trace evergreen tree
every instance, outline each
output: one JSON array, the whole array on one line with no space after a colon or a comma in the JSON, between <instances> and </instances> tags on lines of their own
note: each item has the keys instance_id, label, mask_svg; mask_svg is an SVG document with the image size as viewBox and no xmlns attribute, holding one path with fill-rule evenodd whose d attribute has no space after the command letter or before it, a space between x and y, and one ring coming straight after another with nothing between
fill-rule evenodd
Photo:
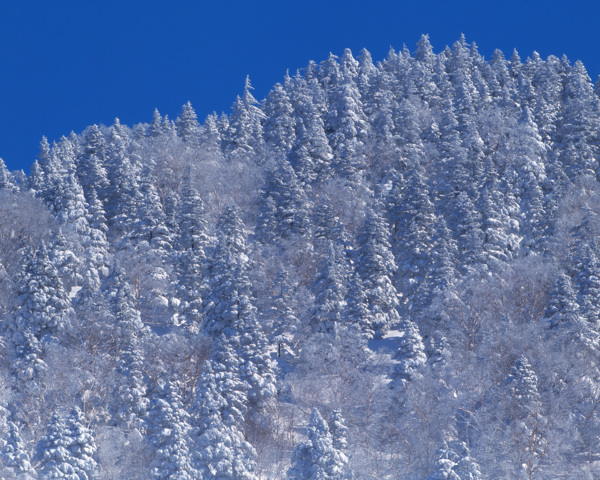
<instances>
[{"instance_id":1,"label":"evergreen tree","mask_svg":"<svg viewBox=\"0 0 600 480\"><path fill-rule=\"evenodd\" d=\"M295 82L296 86L292 99L294 108L295 128L296 137L288 154L288 159L293 167L302 183L310 184L316 181L322 182L330 178L333 172L332 165L333 154L327 140L324 124L314 99L314 91L319 88L313 83L307 84L304 80L296 78Z\"/></svg>"},{"instance_id":2,"label":"evergreen tree","mask_svg":"<svg viewBox=\"0 0 600 480\"><path fill-rule=\"evenodd\" d=\"M416 313L415 306L422 305L423 301L415 297L430 268L431 260L430 252L435 234L436 217L424 176L424 172L420 166L416 166L408 172L403 187L397 183L390 193L390 217L392 221L392 249L398 268L395 273L394 282L402 296L400 310L403 314Z\"/></svg>"},{"instance_id":3,"label":"evergreen tree","mask_svg":"<svg viewBox=\"0 0 600 480\"><path fill-rule=\"evenodd\" d=\"M197 331L201 323L202 288L203 274L206 258L205 249L208 245L207 225L205 208L202 199L189 179L184 186L178 219L180 219L180 232L177 246L180 253L180 258L178 267L181 290L181 302L180 311L183 316L181 320L186 323L186 327L192 331Z\"/></svg>"},{"instance_id":4,"label":"evergreen tree","mask_svg":"<svg viewBox=\"0 0 600 480\"><path fill-rule=\"evenodd\" d=\"M48 425L46 436L42 438L37 447L37 456L40 463L40 479L62 478L72 480L86 480L94 478L94 472L97 467L94 457L96 450L95 441L90 431L85 425L85 419L81 410L76 407L66 416L55 412L52 416Z\"/></svg>"},{"instance_id":5,"label":"evergreen tree","mask_svg":"<svg viewBox=\"0 0 600 480\"><path fill-rule=\"evenodd\" d=\"M344 327L343 314L345 307L346 287L348 272L345 255L340 245L336 245L330 241L317 278L313 287L315 294L315 305L310 317L310 325L313 331L329 333L335 336Z\"/></svg>"},{"instance_id":6,"label":"evergreen tree","mask_svg":"<svg viewBox=\"0 0 600 480\"><path fill-rule=\"evenodd\" d=\"M359 91L353 82L347 80L337 84L330 96L330 110L326 119L325 130L333 152L335 169L346 178L355 179L366 167L365 143L368 132L368 126L367 119L364 113Z\"/></svg>"},{"instance_id":7,"label":"evergreen tree","mask_svg":"<svg viewBox=\"0 0 600 480\"><path fill-rule=\"evenodd\" d=\"M295 122L293 116L293 106L288 92L289 86L286 88L282 85L278 83L273 88L265 100L264 111L266 117L264 125L264 134L265 142L276 151L285 156L290 149L295 139ZM285 84L289 85L292 81L287 75Z\"/></svg>"},{"instance_id":8,"label":"evergreen tree","mask_svg":"<svg viewBox=\"0 0 600 480\"><path fill-rule=\"evenodd\" d=\"M85 194L88 199L92 190L104 192L109 184L107 173L104 163L106 159L107 151L107 146L105 137L97 125L91 125L83 134L83 139L77 165L77 177L82 187Z\"/></svg>"},{"instance_id":9,"label":"evergreen tree","mask_svg":"<svg viewBox=\"0 0 600 480\"><path fill-rule=\"evenodd\" d=\"M10 191L14 193L18 193L20 189L16 184L16 180L13 174L9 172L3 159L0 157L0 189Z\"/></svg>"},{"instance_id":10,"label":"evergreen tree","mask_svg":"<svg viewBox=\"0 0 600 480\"><path fill-rule=\"evenodd\" d=\"M258 321L248 274L249 268L246 246L247 237L244 225L239 216L237 207L231 206L226 209L218 223L219 239L208 267L208 283L207 290L211 293L206 296L203 306L205 332L219 340L222 333L240 358L240 378L247 383L249 404L258 412L266 407L276 393L274 368L267 352L267 340Z\"/></svg>"},{"instance_id":11,"label":"evergreen tree","mask_svg":"<svg viewBox=\"0 0 600 480\"><path fill-rule=\"evenodd\" d=\"M161 387L149 407L148 420L149 425L148 430L152 443L156 450L156 454L150 465L151 479L166 479L189 480L197 478L196 473L192 466L191 453L187 443L191 428L188 421L188 415L183 406L178 387L170 382Z\"/></svg>"},{"instance_id":12,"label":"evergreen tree","mask_svg":"<svg viewBox=\"0 0 600 480\"><path fill-rule=\"evenodd\" d=\"M176 122L177 135L184 141L190 143L196 142L199 135L200 127L197 120L197 116L189 100L187 103L183 105L180 115Z\"/></svg>"},{"instance_id":13,"label":"evergreen tree","mask_svg":"<svg viewBox=\"0 0 600 480\"><path fill-rule=\"evenodd\" d=\"M21 268L17 280L17 304L12 312L7 317L5 321L5 337L11 347L16 360L14 367L19 376L31 379L45 367L42 357L42 342L55 340L68 321L71 310L69 297L63 286L56 269L49 259L46 247L43 242L38 249L34 251L30 249L24 253L21 264Z\"/></svg>"},{"instance_id":14,"label":"evergreen tree","mask_svg":"<svg viewBox=\"0 0 600 480\"><path fill-rule=\"evenodd\" d=\"M5 429L3 429L3 441L0 450L0 474L9 478L16 478L24 480L33 480L35 477L35 472L31 464L30 457L25 444L22 438L20 430L17 424L7 418L8 411L5 411L3 415L5 422Z\"/></svg>"},{"instance_id":15,"label":"evergreen tree","mask_svg":"<svg viewBox=\"0 0 600 480\"><path fill-rule=\"evenodd\" d=\"M196 441L196 447L194 451L194 464L201 478L209 478L217 480L256 480L258 476L254 475L256 453L253 447L245 440L236 425L225 421L222 413L228 404L218 391L212 371L208 367L200 379L199 398L197 399L199 418L198 426L195 431Z\"/></svg>"},{"instance_id":16,"label":"evergreen tree","mask_svg":"<svg viewBox=\"0 0 600 480\"><path fill-rule=\"evenodd\" d=\"M425 365L427 358L425 354L425 348L417 325L409 318L405 318L399 323L398 330L403 334L400 339L398 348L394 356L398 362L395 373L403 385L418 375L418 370Z\"/></svg>"},{"instance_id":17,"label":"evergreen tree","mask_svg":"<svg viewBox=\"0 0 600 480\"><path fill-rule=\"evenodd\" d=\"M396 309L398 305L397 293L391 281L396 269L389 241L389 232L385 221L375 207L369 211L358 237L358 243L359 247L356 253L355 268L361 278L366 297L366 302L370 314L369 319L370 325L366 325L368 336L381 338L389 328L398 324L400 319Z\"/></svg>"},{"instance_id":18,"label":"evergreen tree","mask_svg":"<svg viewBox=\"0 0 600 480\"><path fill-rule=\"evenodd\" d=\"M251 93L252 88L249 77L247 77L245 83L244 92L241 98L238 96L233 106L233 112L230 118L225 141L225 149L234 156L246 156L260 153L263 145L263 130L262 123L265 117L261 109L257 106L258 102Z\"/></svg>"},{"instance_id":19,"label":"evergreen tree","mask_svg":"<svg viewBox=\"0 0 600 480\"><path fill-rule=\"evenodd\" d=\"M575 326L578 322L578 307L576 294L573 288L571 278L563 272L559 272L555 281L549 293L549 300L544 312L544 316L548 323L549 328L566 328L569 330Z\"/></svg>"},{"instance_id":20,"label":"evergreen tree","mask_svg":"<svg viewBox=\"0 0 600 480\"><path fill-rule=\"evenodd\" d=\"M334 441L327 424L315 407L312 412L306 432L308 439L297 446L292 456L292 465L287 474L288 480L310 480L314 479L341 480L348 478L349 472L347 464L348 460L345 454L334 446Z\"/></svg>"},{"instance_id":21,"label":"evergreen tree","mask_svg":"<svg viewBox=\"0 0 600 480\"><path fill-rule=\"evenodd\" d=\"M296 174L290 164L284 160L279 164L278 168L269 175L263 192L264 206L258 220L259 235L266 239L272 240L278 237L287 237L291 235L301 235L307 232L309 223L308 212L308 197L299 182Z\"/></svg>"}]
</instances>

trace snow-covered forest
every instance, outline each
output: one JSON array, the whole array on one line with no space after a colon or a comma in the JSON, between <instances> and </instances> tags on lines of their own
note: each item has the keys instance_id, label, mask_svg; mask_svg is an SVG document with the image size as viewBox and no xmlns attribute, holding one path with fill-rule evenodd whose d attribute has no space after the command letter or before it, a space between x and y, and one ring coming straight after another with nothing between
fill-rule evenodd
<instances>
[{"instance_id":1,"label":"snow-covered forest","mask_svg":"<svg viewBox=\"0 0 600 480\"><path fill-rule=\"evenodd\" d=\"M356 57L348 50L283 77L259 103L248 78L229 115L209 114L201 124L189 102L174 121L155 111L151 123L94 125L50 144L45 138L29 174L10 172L0 160L0 479L216 479L361 480L600 479L600 244L600 99L582 63L552 56L506 57L498 50L488 61L464 37L437 54L424 35L413 52L406 48L375 62L366 49Z\"/></svg>"}]
</instances>

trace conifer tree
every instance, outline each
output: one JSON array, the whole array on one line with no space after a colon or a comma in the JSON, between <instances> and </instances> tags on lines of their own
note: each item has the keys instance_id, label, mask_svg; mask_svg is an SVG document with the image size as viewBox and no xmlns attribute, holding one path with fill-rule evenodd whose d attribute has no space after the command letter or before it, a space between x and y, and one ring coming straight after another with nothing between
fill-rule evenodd
<instances>
[{"instance_id":1,"label":"conifer tree","mask_svg":"<svg viewBox=\"0 0 600 480\"><path fill-rule=\"evenodd\" d=\"M15 356L16 361L14 367L19 375L30 379L38 374L44 367L42 356L42 341L49 341L55 339L66 325L71 311L69 297L63 286L56 269L49 259L46 247L43 242L36 251L30 249L24 253L17 281L18 285L18 302L15 308L8 316L5 321L5 336Z\"/></svg>"},{"instance_id":2,"label":"conifer tree","mask_svg":"<svg viewBox=\"0 0 600 480\"><path fill-rule=\"evenodd\" d=\"M233 106L233 112L230 118L225 141L225 149L234 156L246 156L260 153L263 143L263 130L262 123L264 119L264 114L258 106L258 102L251 93L252 88L249 77L247 77L245 81L244 93L240 99L239 95Z\"/></svg>"},{"instance_id":3,"label":"conifer tree","mask_svg":"<svg viewBox=\"0 0 600 480\"><path fill-rule=\"evenodd\" d=\"M178 266L181 289L181 302L180 311L183 316L182 320L190 331L198 331L201 323L202 311L202 284L206 258L205 249L208 245L207 222L205 217L206 213L203 201L192 183L188 179L184 186L178 219L180 219L180 231L177 245L180 257Z\"/></svg>"},{"instance_id":4,"label":"conifer tree","mask_svg":"<svg viewBox=\"0 0 600 480\"><path fill-rule=\"evenodd\" d=\"M316 408L312 412L306 431L308 439L297 446L292 456L292 465L287 474L288 480L309 480L313 479L334 480L341 480L348 478L349 472L347 464L348 460L345 454L334 446L334 442L328 426Z\"/></svg>"},{"instance_id":5,"label":"conifer tree","mask_svg":"<svg viewBox=\"0 0 600 480\"><path fill-rule=\"evenodd\" d=\"M182 403L178 387L174 383L169 382L160 388L149 406L148 419L148 432L151 437L151 441L156 450L156 454L150 465L150 474L152 479L166 479L189 480L197 478L197 473L192 466L191 452L188 443L191 428L189 424L188 415Z\"/></svg>"},{"instance_id":6,"label":"conifer tree","mask_svg":"<svg viewBox=\"0 0 600 480\"><path fill-rule=\"evenodd\" d=\"M333 154L327 140L324 124L314 98L314 91L319 88L313 84L307 84L303 79L295 79L296 86L292 99L294 111L296 137L288 154L288 159L293 167L302 183L310 184L316 181L322 182L330 178L333 172L332 165Z\"/></svg>"},{"instance_id":7,"label":"conifer tree","mask_svg":"<svg viewBox=\"0 0 600 480\"><path fill-rule=\"evenodd\" d=\"M192 143L196 141L199 135L200 126L199 126L196 113L191 104L189 101L183 105L180 115L176 122L177 135L185 142Z\"/></svg>"},{"instance_id":8,"label":"conifer tree","mask_svg":"<svg viewBox=\"0 0 600 480\"><path fill-rule=\"evenodd\" d=\"M369 211L358 238L359 247L356 253L355 268L361 278L366 297L366 303L370 313L369 320L371 325L366 325L368 336L381 338L390 327L397 325L400 319L396 309L398 305L397 293L391 281L396 269L389 241L389 233L387 224L375 207L374 208Z\"/></svg>"},{"instance_id":9,"label":"conifer tree","mask_svg":"<svg viewBox=\"0 0 600 480\"><path fill-rule=\"evenodd\" d=\"M5 424L2 430L3 440L0 450L0 475L10 478L17 478L21 480L33 480L35 477L35 472L31 464L31 460L25 444L22 437L18 424L8 418L9 412L5 410L2 414Z\"/></svg>"},{"instance_id":10,"label":"conifer tree","mask_svg":"<svg viewBox=\"0 0 600 480\"><path fill-rule=\"evenodd\" d=\"M18 193L20 189L16 184L16 181L13 174L9 172L3 159L0 157L0 189L10 191L14 193Z\"/></svg>"},{"instance_id":11,"label":"conifer tree","mask_svg":"<svg viewBox=\"0 0 600 480\"><path fill-rule=\"evenodd\" d=\"M315 305L311 314L310 325L313 331L328 333L335 336L345 326L343 320L343 313L345 308L346 288L348 270L344 253L341 246L329 241L329 245L313 288L315 295Z\"/></svg>"},{"instance_id":12,"label":"conifer tree","mask_svg":"<svg viewBox=\"0 0 600 480\"><path fill-rule=\"evenodd\" d=\"M85 419L81 410L76 407L67 416L56 412L51 417L45 437L41 439L37 447L37 457L40 463L40 479L62 478L73 480L91 480L98 465L94 458L96 450L95 441L90 431L85 425Z\"/></svg>"},{"instance_id":13,"label":"conifer tree","mask_svg":"<svg viewBox=\"0 0 600 480\"><path fill-rule=\"evenodd\" d=\"M283 155L286 155L295 139L295 122L293 116L293 108L289 94L286 88L282 85L278 83L273 88L265 100L264 112L266 117L264 125L264 134L265 142L276 151ZM291 79L286 75L286 84L291 83Z\"/></svg>"},{"instance_id":14,"label":"conifer tree","mask_svg":"<svg viewBox=\"0 0 600 480\"><path fill-rule=\"evenodd\" d=\"M263 193L264 206L258 220L259 235L266 239L273 239L277 237L286 237L305 234L308 230L309 219L308 214L308 199L304 190L298 181L298 177L289 163L284 160L268 177Z\"/></svg>"},{"instance_id":15,"label":"conifer tree","mask_svg":"<svg viewBox=\"0 0 600 480\"><path fill-rule=\"evenodd\" d=\"M218 391L212 371L208 367L200 380L199 397L196 401L198 405L199 422L196 431L196 447L194 451L194 466L200 474L200 478L209 478L217 480L256 480L258 476L254 475L256 453L253 447L246 441L236 425L224 420L222 412L227 407L227 403L223 397Z\"/></svg>"}]
</instances>

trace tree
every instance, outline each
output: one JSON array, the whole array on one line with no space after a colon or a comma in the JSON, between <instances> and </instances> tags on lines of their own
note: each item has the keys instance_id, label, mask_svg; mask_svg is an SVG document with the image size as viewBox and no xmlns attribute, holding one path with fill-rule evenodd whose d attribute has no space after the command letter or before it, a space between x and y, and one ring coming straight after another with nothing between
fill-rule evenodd
<instances>
[{"instance_id":1,"label":"tree","mask_svg":"<svg viewBox=\"0 0 600 480\"><path fill-rule=\"evenodd\" d=\"M222 413L228 404L218 391L210 366L208 366L201 378L200 384L197 410L199 415L199 423L195 431L196 445L194 456L194 464L201 478L209 478L217 480L256 480L257 476L253 472L255 468L254 458L256 453L251 445L244 440L243 436L236 425L225 421Z\"/></svg>"},{"instance_id":2,"label":"tree","mask_svg":"<svg viewBox=\"0 0 600 480\"><path fill-rule=\"evenodd\" d=\"M334 442L328 426L315 407L311 415L309 424L306 429L306 435L308 439L297 446L292 456L292 465L287 474L288 480L310 480L315 479L340 480L348 478L349 472L347 465L348 460L344 453L334 446Z\"/></svg>"},{"instance_id":3,"label":"tree","mask_svg":"<svg viewBox=\"0 0 600 480\"><path fill-rule=\"evenodd\" d=\"M313 289L315 293L315 305L309 322L313 331L328 333L334 336L344 327L343 314L345 307L346 289L348 270L346 258L341 246L329 241L328 249L322 262L322 266L319 270L319 274L314 284Z\"/></svg>"},{"instance_id":4,"label":"tree","mask_svg":"<svg viewBox=\"0 0 600 480\"><path fill-rule=\"evenodd\" d=\"M308 83L300 78L295 79L296 86L292 99L294 108L295 128L296 137L288 154L288 159L296 172L301 182L308 184L315 182L322 182L330 178L333 172L332 166L333 154L326 137L324 124L314 99L314 91L319 88L313 83Z\"/></svg>"},{"instance_id":5,"label":"tree","mask_svg":"<svg viewBox=\"0 0 600 480\"><path fill-rule=\"evenodd\" d=\"M264 108L265 120L264 127L264 134L265 142L276 151L283 155L286 155L295 139L295 122L293 116L293 108L289 93L291 79L286 75L285 86L278 83L273 88L266 98Z\"/></svg>"},{"instance_id":6,"label":"tree","mask_svg":"<svg viewBox=\"0 0 600 480\"><path fill-rule=\"evenodd\" d=\"M244 92L241 98L238 96L233 106L233 112L230 118L225 140L225 150L231 153L233 157L245 156L246 157L260 153L263 146L263 130L262 123L265 117L261 109L257 106L258 102L251 93L252 87L248 76L245 81Z\"/></svg>"},{"instance_id":7,"label":"tree","mask_svg":"<svg viewBox=\"0 0 600 480\"><path fill-rule=\"evenodd\" d=\"M432 260L430 252L432 248L435 235L436 214L430 198L423 168L417 165L408 172L403 186L396 183L390 194L390 218L392 222L392 249L397 267L394 277L394 283L402 297L399 308L402 315L417 314L417 306L425 303L416 297L418 289L423 283L431 266Z\"/></svg>"},{"instance_id":8,"label":"tree","mask_svg":"<svg viewBox=\"0 0 600 480\"><path fill-rule=\"evenodd\" d=\"M4 412L0 412L3 416L5 424L2 432L4 440L0 449L0 474L9 478L16 478L24 480L34 480L35 472L31 464L31 459L21 435L20 429L18 424L8 418L8 411L3 408Z\"/></svg>"},{"instance_id":9,"label":"tree","mask_svg":"<svg viewBox=\"0 0 600 480\"><path fill-rule=\"evenodd\" d=\"M206 297L203 305L204 319L204 331L217 340L217 352L223 343L222 338L226 338L240 360L240 378L247 383L248 402L258 417L272 400L276 391L274 367L267 351L267 340L258 321L256 308L253 303L253 296L248 276L249 268L248 253L246 249L247 236L244 225L235 206L230 206L225 211L218 222L219 238L208 267L208 280L207 291L211 292Z\"/></svg>"},{"instance_id":10,"label":"tree","mask_svg":"<svg viewBox=\"0 0 600 480\"><path fill-rule=\"evenodd\" d=\"M350 179L355 179L366 167L366 156L364 150L364 144L368 131L367 119L364 113L359 91L353 82L348 79L334 86L330 95L330 110L326 120L325 129L334 157L334 168L342 175Z\"/></svg>"},{"instance_id":11,"label":"tree","mask_svg":"<svg viewBox=\"0 0 600 480\"><path fill-rule=\"evenodd\" d=\"M9 343L16 361L14 365L17 374L24 379L31 379L37 376L45 367L42 355L42 344L56 339L66 325L71 312L70 301L67 293L64 289L56 269L49 259L45 244L43 242L36 251L29 249L24 253L17 279L17 303L12 311L5 320L5 337Z\"/></svg>"},{"instance_id":12,"label":"tree","mask_svg":"<svg viewBox=\"0 0 600 480\"><path fill-rule=\"evenodd\" d=\"M403 385L418 375L418 370L425 365L427 358L425 352L425 348L417 325L409 318L405 318L399 323L398 330L403 334L400 339L398 348L394 355L398 362L395 373L400 381Z\"/></svg>"},{"instance_id":13,"label":"tree","mask_svg":"<svg viewBox=\"0 0 600 480\"><path fill-rule=\"evenodd\" d=\"M178 387L174 384L170 382L159 388L155 397L149 406L148 419L148 432L151 437L151 441L157 451L150 465L151 478L160 479L192 480L196 478L196 472L192 466L191 453L187 442L191 428L188 422L188 415L183 406Z\"/></svg>"},{"instance_id":14,"label":"tree","mask_svg":"<svg viewBox=\"0 0 600 480\"><path fill-rule=\"evenodd\" d=\"M283 160L274 171L269 174L262 194L263 200L263 208L259 216L258 223L259 234L265 239L272 240L278 237L288 237L292 235L301 235L307 233L309 221L308 214L309 209L307 196L289 162Z\"/></svg>"},{"instance_id":15,"label":"tree","mask_svg":"<svg viewBox=\"0 0 600 480\"><path fill-rule=\"evenodd\" d=\"M370 315L366 333L371 337L381 338L389 328L398 324L400 319L396 309L398 305L397 293L391 281L396 269L389 241L389 232L386 222L378 211L382 207L376 206L369 211L367 217L362 226L358 238L358 248L355 259L356 271L360 275L365 292L366 302Z\"/></svg>"},{"instance_id":16,"label":"tree","mask_svg":"<svg viewBox=\"0 0 600 480\"><path fill-rule=\"evenodd\" d=\"M80 409L76 407L66 416L56 411L51 417L45 437L41 439L37 447L37 457L40 462L40 479L62 478L72 480L91 480L97 467L94 457L96 450L95 441L90 431L85 425L85 420Z\"/></svg>"},{"instance_id":17,"label":"tree","mask_svg":"<svg viewBox=\"0 0 600 480\"><path fill-rule=\"evenodd\" d=\"M197 120L197 115L190 102L189 101L183 105L179 118L176 121L176 125L177 135L185 142L192 143L198 140L200 127Z\"/></svg>"},{"instance_id":18,"label":"tree","mask_svg":"<svg viewBox=\"0 0 600 480\"><path fill-rule=\"evenodd\" d=\"M183 317L180 322L185 322L187 328L191 331L199 331L202 319L202 289L203 275L206 259L205 249L209 243L205 208L202 199L189 178L184 185L179 212L180 231L177 246L180 256L177 267L179 272L179 281L181 293L181 301L180 312Z\"/></svg>"}]
</instances>

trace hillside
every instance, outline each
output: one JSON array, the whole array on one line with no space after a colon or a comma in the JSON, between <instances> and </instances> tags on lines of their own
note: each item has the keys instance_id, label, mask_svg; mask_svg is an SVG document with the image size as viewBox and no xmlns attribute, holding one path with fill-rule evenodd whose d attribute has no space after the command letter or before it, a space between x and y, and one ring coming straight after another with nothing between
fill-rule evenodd
<instances>
[{"instance_id":1,"label":"hillside","mask_svg":"<svg viewBox=\"0 0 600 480\"><path fill-rule=\"evenodd\" d=\"M600 100L582 63L535 54L523 61L515 51L509 61L499 50L487 61L463 38L437 54L424 35L413 53L405 48L376 63L365 49L356 59L349 50L284 77L260 103L254 98L249 78L229 115L209 114L201 125L190 102L174 121L155 112L151 123L94 125L51 144L45 139L29 174L9 171L0 159L0 478L139 479L493 479L600 478L600 245Z\"/></svg>"}]
</instances>

